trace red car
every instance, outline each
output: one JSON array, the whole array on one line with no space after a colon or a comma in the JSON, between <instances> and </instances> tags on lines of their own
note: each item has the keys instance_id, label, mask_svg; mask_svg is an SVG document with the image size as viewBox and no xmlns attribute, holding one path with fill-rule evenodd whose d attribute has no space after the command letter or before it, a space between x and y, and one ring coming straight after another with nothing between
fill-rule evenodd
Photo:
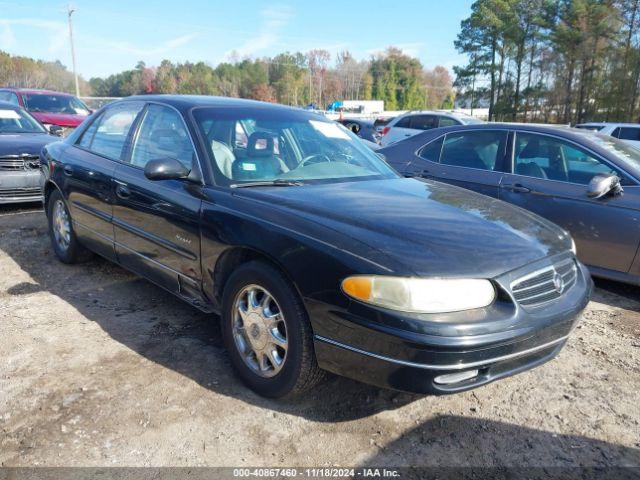
<instances>
[{"instance_id":1,"label":"red car","mask_svg":"<svg viewBox=\"0 0 640 480\"><path fill-rule=\"evenodd\" d=\"M91 111L81 100L70 94L46 90L13 88L0 88L0 101L5 101L18 105L28 111L34 117L46 126L55 125L63 127L63 136L65 136L84 121Z\"/></svg>"}]
</instances>

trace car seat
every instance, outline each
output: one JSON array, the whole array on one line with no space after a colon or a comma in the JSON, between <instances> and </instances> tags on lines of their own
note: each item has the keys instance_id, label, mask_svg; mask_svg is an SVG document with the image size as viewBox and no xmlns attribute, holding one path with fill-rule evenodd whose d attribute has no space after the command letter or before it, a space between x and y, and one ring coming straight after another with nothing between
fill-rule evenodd
<instances>
[{"instance_id":1,"label":"car seat","mask_svg":"<svg viewBox=\"0 0 640 480\"><path fill-rule=\"evenodd\" d=\"M238 159L232 163L232 177L236 180L265 180L272 179L284 172L283 163L274 153L274 142L276 135L268 132L258 131L253 133L249 137L247 147L247 154L246 158Z\"/></svg>"}]
</instances>

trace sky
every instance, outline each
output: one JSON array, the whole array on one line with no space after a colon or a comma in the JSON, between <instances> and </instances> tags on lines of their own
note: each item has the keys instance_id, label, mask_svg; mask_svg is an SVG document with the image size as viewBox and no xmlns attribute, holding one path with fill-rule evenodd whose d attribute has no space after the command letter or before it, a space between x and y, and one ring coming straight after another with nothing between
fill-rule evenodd
<instances>
[{"instance_id":1,"label":"sky","mask_svg":"<svg viewBox=\"0 0 640 480\"><path fill-rule=\"evenodd\" d=\"M188 0L108 1L76 0L71 3L78 72L85 78L108 75L133 68L140 59L150 66L158 65L164 58L176 62L203 61L213 66L233 58L234 50L240 58L270 56L286 51L307 51L313 49L326 49L334 56L338 51L349 50L357 59L365 59L391 45L401 48L407 54L418 57L426 68L442 65L448 68L464 63L464 58L456 52L453 43L459 30L461 21L469 15L472 0L410 0L394 1L364 0L356 1L334 0L273 1L243 0ZM71 58L67 21L67 3L50 0L0 0L0 49L10 53L45 60L59 60L71 70Z\"/></svg>"}]
</instances>

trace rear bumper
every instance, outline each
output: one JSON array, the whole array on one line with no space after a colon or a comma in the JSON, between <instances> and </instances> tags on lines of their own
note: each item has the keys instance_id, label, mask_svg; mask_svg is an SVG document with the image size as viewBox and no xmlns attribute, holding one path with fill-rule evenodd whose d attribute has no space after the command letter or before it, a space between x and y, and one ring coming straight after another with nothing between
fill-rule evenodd
<instances>
[{"instance_id":1,"label":"rear bumper","mask_svg":"<svg viewBox=\"0 0 640 480\"><path fill-rule=\"evenodd\" d=\"M42 200L42 172L39 170L33 170L0 172L0 204L28 202L36 202Z\"/></svg>"},{"instance_id":2,"label":"rear bumper","mask_svg":"<svg viewBox=\"0 0 640 480\"><path fill-rule=\"evenodd\" d=\"M418 333L380 327L371 318L380 318L380 312L374 313L368 318L362 317L363 309L359 308L357 316L350 312L326 310L322 316L317 315L319 308L312 308L311 320L314 325L316 357L321 368L360 381L386 388L425 394L448 394L468 390L535 367L550 360L559 353L589 300L593 284L585 268L580 266L579 279L560 301L550 304L534 314L529 313L514 305L511 310L506 307L492 312L493 318L489 317L475 325L477 334L465 335L451 334L451 324L436 325L430 334ZM492 328L497 325L509 325L509 328Z\"/></svg>"}]
</instances>

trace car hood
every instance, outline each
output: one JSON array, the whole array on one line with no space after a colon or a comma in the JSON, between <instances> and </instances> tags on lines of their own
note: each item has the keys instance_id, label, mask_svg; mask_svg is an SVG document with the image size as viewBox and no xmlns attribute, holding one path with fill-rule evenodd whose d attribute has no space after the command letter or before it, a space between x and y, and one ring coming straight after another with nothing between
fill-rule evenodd
<instances>
[{"instance_id":1,"label":"car hood","mask_svg":"<svg viewBox=\"0 0 640 480\"><path fill-rule=\"evenodd\" d=\"M47 112L30 112L32 116L33 116L42 123L58 125L64 127L76 127L82 123L87 117L87 116L72 114L46 113Z\"/></svg>"},{"instance_id":2,"label":"car hood","mask_svg":"<svg viewBox=\"0 0 640 480\"><path fill-rule=\"evenodd\" d=\"M319 224L354 240L352 247L357 250L365 244L381 253L388 261L387 267L399 274L487 277L493 277L553 254L568 250L571 242L566 232L553 224L529 212L501 201L460 188L437 182L412 179L383 180L237 190L237 195L263 202L274 208L281 209L286 216L294 215ZM352 253L366 256L366 251Z\"/></svg>"},{"instance_id":3,"label":"car hood","mask_svg":"<svg viewBox=\"0 0 640 480\"><path fill-rule=\"evenodd\" d=\"M40 155L41 148L50 143L60 140L59 138L54 136L43 133L24 133L22 134L0 134L0 156L19 155L23 154L32 155Z\"/></svg>"}]
</instances>

